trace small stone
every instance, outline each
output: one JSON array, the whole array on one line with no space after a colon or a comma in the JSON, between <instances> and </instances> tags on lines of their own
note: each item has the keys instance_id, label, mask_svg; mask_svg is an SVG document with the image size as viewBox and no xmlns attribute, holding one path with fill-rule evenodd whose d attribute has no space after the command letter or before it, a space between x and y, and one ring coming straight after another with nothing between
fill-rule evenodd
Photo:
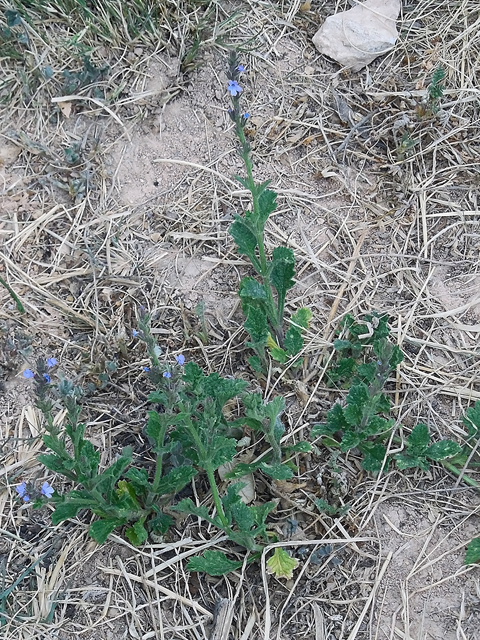
<instances>
[{"instance_id":1,"label":"small stone","mask_svg":"<svg viewBox=\"0 0 480 640\"><path fill-rule=\"evenodd\" d=\"M350 10L329 16L313 38L313 42L318 51L337 61L342 66L356 71L360 70L379 56L391 50L394 46L398 36L395 22L400 12L400 0L367 0L363 4L359 4Z\"/></svg>"},{"instance_id":2,"label":"small stone","mask_svg":"<svg viewBox=\"0 0 480 640\"><path fill-rule=\"evenodd\" d=\"M160 233L152 233L150 237L151 241L156 243L160 242L162 239L162 237Z\"/></svg>"},{"instance_id":3,"label":"small stone","mask_svg":"<svg viewBox=\"0 0 480 640\"><path fill-rule=\"evenodd\" d=\"M304 71L305 75L310 76L311 76L315 73L315 69L314 68L310 66L306 66Z\"/></svg>"},{"instance_id":4,"label":"small stone","mask_svg":"<svg viewBox=\"0 0 480 640\"><path fill-rule=\"evenodd\" d=\"M143 49L140 47L135 47L134 50L134 54L139 57L143 55Z\"/></svg>"}]
</instances>

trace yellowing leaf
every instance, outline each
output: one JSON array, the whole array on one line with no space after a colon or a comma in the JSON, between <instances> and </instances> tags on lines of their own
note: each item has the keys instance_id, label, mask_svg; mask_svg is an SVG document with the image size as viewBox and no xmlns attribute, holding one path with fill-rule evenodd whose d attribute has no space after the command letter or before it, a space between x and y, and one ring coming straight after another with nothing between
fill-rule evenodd
<instances>
[{"instance_id":1,"label":"yellowing leaf","mask_svg":"<svg viewBox=\"0 0 480 640\"><path fill-rule=\"evenodd\" d=\"M298 566L298 560L290 556L285 550L280 547L277 547L274 552L273 556L267 561L267 570L269 574L273 574L278 578L292 579L293 570Z\"/></svg>"},{"instance_id":2,"label":"yellowing leaf","mask_svg":"<svg viewBox=\"0 0 480 640\"><path fill-rule=\"evenodd\" d=\"M268 334L266 345L269 349L274 348L272 349L277 349L279 348L277 344L270 334Z\"/></svg>"}]
</instances>

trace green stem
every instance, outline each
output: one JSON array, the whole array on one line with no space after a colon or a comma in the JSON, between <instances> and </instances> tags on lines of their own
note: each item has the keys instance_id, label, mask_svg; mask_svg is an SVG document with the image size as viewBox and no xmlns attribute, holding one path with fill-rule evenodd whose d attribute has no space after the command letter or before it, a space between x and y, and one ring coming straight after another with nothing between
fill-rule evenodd
<instances>
[{"instance_id":1,"label":"green stem","mask_svg":"<svg viewBox=\"0 0 480 640\"><path fill-rule=\"evenodd\" d=\"M214 471L210 465L204 467L205 468L211 489L212 493L213 500L216 508L217 513L224 527L225 532L228 533L229 527L227 519L224 514L223 507L215 480Z\"/></svg>"},{"instance_id":2,"label":"green stem","mask_svg":"<svg viewBox=\"0 0 480 640\"><path fill-rule=\"evenodd\" d=\"M2 284L7 290L15 302L18 310L20 312L24 314L25 310L17 295L4 279L0 277L0 284Z\"/></svg>"},{"instance_id":3,"label":"green stem","mask_svg":"<svg viewBox=\"0 0 480 640\"><path fill-rule=\"evenodd\" d=\"M260 274L263 283L267 298L267 308L270 321L277 337L281 338L281 327L283 316L280 316L276 309L269 279L269 275L264 243L264 228L259 228L257 223L256 230L256 237L259 255ZM257 191L256 184L253 177L253 165L250 157L249 146L246 140L243 128L237 119L236 126L236 132L242 148L242 158L244 162L247 174L247 180L248 188L252 196L252 202L254 215L254 219L258 222L261 216L260 211L259 198Z\"/></svg>"}]
</instances>

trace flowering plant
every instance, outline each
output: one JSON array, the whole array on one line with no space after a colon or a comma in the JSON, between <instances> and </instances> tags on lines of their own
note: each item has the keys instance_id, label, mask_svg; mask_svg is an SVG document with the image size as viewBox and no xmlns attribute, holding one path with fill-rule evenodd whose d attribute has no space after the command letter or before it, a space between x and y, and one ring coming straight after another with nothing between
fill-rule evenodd
<instances>
[{"instance_id":1,"label":"flowering plant","mask_svg":"<svg viewBox=\"0 0 480 640\"><path fill-rule=\"evenodd\" d=\"M240 75L246 69L238 61L236 52L232 51L229 58L228 73L228 91L231 97L232 105L229 114L235 125L235 131L240 143L239 153L244 163L247 175L246 179L236 176L236 179L250 192L252 199L252 210L245 212L244 216L236 215L229 231L237 246L239 254L247 256L260 279L249 276L244 277L240 283L239 294L245 319L244 327L251 337L250 345L257 354L248 360L253 369L259 372L267 368L266 346L274 359L282 363L299 354L303 347L303 332L308 328L312 315L310 309L302 308L292 314L288 330L284 329L285 302L287 292L294 286L295 266L295 258L292 249L280 246L274 249L270 258L267 255L264 236L266 223L270 214L275 211L277 194L268 188L269 180L263 183L256 183L253 177L253 166L251 156L251 148L245 134L245 126L249 117L248 113L242 113L240 106L240 96L242 89L239 83Z\"/></svg>"}]
</instances>

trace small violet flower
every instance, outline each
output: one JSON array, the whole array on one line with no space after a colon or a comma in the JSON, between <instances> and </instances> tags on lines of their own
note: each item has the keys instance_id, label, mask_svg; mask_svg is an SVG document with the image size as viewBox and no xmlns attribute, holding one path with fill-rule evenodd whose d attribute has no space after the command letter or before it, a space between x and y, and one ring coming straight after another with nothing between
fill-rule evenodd
<instances>
[{"instance_id":1,"label":"small violet flower","mask_svg":"<svg viewBox=\"0 0 480 640\"><path fill-rule=\"evenodd\" d=\"M242 89L239 84L235 81L233 80L229 80L228 85L228 90L231 96L235 97L236 96L242 91Z\"/></svg>"},{"instance_id":2,"label":"small violet flower","mask_svg":"<svg viewBox=\"0 0 480 640\"><path fill-rule=\"evenodd\" d=\"M34 372L29 369L25 369L23 373L24 377L28 379L32 378L35 376Z\"/></svg>"},{"instance_id":3,"label":"small violet flower","mask_svg":"<svg viewBox=\"0 0 480 640\"><path fill-rule=\"evenodd\" d=\"M16 490L19 495L23 500L24 502L28 502L30 500L30 496L27 493L27 489L26 484L27 483L23 482L18 486L17 485Z\"/></svg>"},{"instance_id":4,"label":"small violet flower","mask_svg":"<svg viewBox=\"0 0 480 640\"><path fill-rule=\"evenodd\" d=\"M51 498L53 494L54 490L49 484L48 482L44 482L42 485L41 490L41 494L48 498Z\"/></svg>"},{"instance_id":5,"label":"small violet flower","mask_svg":"<svg viewBox=\"0 0 480 640\"><path fill-rule=\"evenodd\" d=\"M47 383L50 383L51 382L51 378L46 372L45 374L44 372L43 377Z\"/></svg>"},{"instance_id":6,"label":"small violet flower","mask_svg":"<svg viewBox=\"0 0 480 640\"><path fill-rule=\"evenodd\" d=\"M248 112L244 114L243 117L246 121L249 117L250 117Z\"/></svg>"},{"instance_id":7,"label":"small violet flower","mask_svg":"<svg viewBox=\"0 0 480 640\"><path fill-rule=\"evenodd\" d=\"M132 334L134 338L139 336L139 332L137 330L133 329Z\"/></svg>"},{"instance_id":8,"label":"small violet flower","mask_svg":"<svg viewBox=\"0 0 480 640\"><path fill-rule=\"evenodd\" d=\"M245 71L245 67L242 65L238 65L237 69L239 72L243 72Z\"/></svg>"},{"instance_id":9,"label":"small violet flower","mask_svg":"<svg viewBox=\"0 0 480 640\"><path fill-rule=\"evenodd\" d=\"M143 370L144 372L148 372L150 371L149 367L145 366L144 368L143 366Z\"/></svg>"},{"instance_id":10,"label":"small violet flower","mask_svg":"<svg viewBox=\"0 0 480 640\"><path fill-rule=\"evenodd\" d=\"M182 366L184 365L185 361L185 357L181 354L176 356L175 357L175 358L178 364Z\"/></svg>"},{"instance_id":11,"label":"small violet flower","mask_svg":"<svg viewBox=\"0 0 480 640\"><path fill-rule=\"evenodd\" d=\"M163 373L163 377L167 378L167 379L171 378L171 373L167 371Z\"/></svg>"},{"instance_id":12,"label":"small violet flower","mask_svg":"<svg viewBox=\"0 0 480 640\"><path fill-rule=\"evenodd\" d=\"M46 362L47 366L48 367L50 368L56 365L57 363L57 362L56 358L52 357L50 358L48 358Z\"/></svg>"}]
</instances>

